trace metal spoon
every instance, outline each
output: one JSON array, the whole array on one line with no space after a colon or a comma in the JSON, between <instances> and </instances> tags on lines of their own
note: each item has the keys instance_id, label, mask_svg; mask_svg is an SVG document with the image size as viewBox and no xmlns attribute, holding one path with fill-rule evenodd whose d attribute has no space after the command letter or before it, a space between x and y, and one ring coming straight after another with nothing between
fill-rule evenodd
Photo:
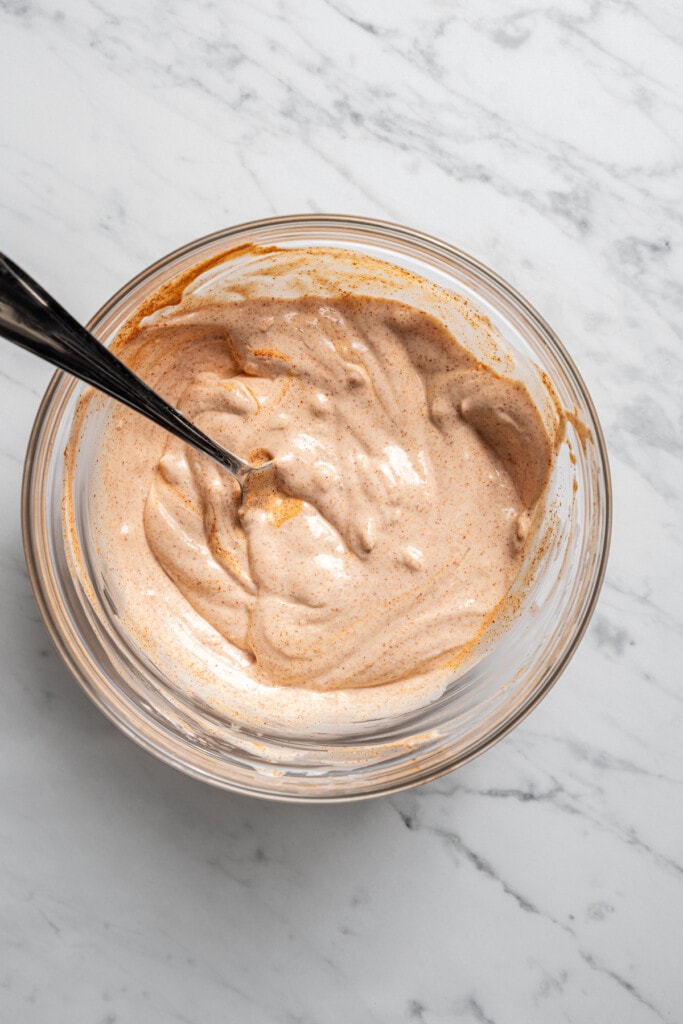
<instances>
[{"instance_id":1,"label":"metal spoon","mask_svg":"<svg viewBox=\"0 0 683 1024\"><path fill-rule=\"evenodd\" d=\"M218 463L236 478L244 495L250 475L273 469L272 461L255 467L219 445L200 430L140 379L65 310L39 285L4 255L0 254L0 335L75 376L138 412Z\"/></svg>"}]
</instances>

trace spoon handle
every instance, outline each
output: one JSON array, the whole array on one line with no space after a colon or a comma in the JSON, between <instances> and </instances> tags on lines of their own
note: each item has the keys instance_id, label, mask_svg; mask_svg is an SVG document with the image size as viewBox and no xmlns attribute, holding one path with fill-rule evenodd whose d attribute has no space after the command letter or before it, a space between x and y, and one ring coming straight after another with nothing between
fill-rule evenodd
<instances>
[{"instance_id":1,"label":"spoon handle","mask_svg":"<svg viewBox=\"0 0 683 1024\"><path fill-rule=\"evenodd\" d=\"M215 460L240 480L250 468L249 464L222 448L149 387L80 324L39 285L9 259L0 253L0 335L55 365L126 405Z\"/></svg>"}]
</instances>

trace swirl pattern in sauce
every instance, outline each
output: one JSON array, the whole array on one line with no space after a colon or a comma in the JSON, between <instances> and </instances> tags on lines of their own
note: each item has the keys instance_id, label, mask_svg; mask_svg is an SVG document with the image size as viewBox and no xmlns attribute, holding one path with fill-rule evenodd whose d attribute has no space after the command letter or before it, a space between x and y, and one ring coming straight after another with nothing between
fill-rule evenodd
<instances>
[{"instance_id":1,"label":"swirl pattern in sauce","mask_svg":"<svg viewBox=\"0 0 683 1024\"><path fill-rule=\"evenodd\" d=\"M145 539L161 566L198 613L227 639L254 659L259 671L272 683L326 690L388 683L449 660L474 640L505 595L518 570L530 514L547 478L552 446L525 388L482 367L431 315L394 301L364 297L286 300L261 298L224 304L215 299L186 315L181 302L155 342L158 358L166 359L164 338L175 341L174 327L183 327L183 345L171 344L173 373L186 383L178 406L216 440L249 459L273 458L276 468L276 489L250 499L241 510L236 484L207 459L170 438L151 482L144 512ZM212 357L198 364L196 352L210 340Z\"/></svg>"}]
</instances>

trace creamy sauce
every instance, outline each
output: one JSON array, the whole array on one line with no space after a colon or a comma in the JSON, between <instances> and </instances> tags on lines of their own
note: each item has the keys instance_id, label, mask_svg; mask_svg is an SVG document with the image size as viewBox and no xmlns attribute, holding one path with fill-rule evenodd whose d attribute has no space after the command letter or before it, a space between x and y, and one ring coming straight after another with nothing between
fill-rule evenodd
<instances>
[{"instance_id":1,"label":"creamy sauce","mask_svg":"<svg viewBox=\"0 0 683 1024\"><path fill-rule=\"evenodd\" d=\"M420 678L445 670L477 640L517 576L536 505L547 482L554 441L523 384L485 367L432 313L394 299L337 290L278 298L219 282L206 289L189 286L178 303L141 322L119 347L119 354L210 436L252 462L273 459L276 468L269 486L252 491L241 509L238 485L214 463L120 407L111 410L102 437L93 506L97 543L129 627L144 650L164 636L164 666L190 662L202 646L223 653L229 647L238 676L223 676L226 690L256 686L261 710L266 692L301 691L296 708L326 697L313 691L383 690L385 700ZM176 615L175 636L168 626Z\"/></svg>"}]
</instances>

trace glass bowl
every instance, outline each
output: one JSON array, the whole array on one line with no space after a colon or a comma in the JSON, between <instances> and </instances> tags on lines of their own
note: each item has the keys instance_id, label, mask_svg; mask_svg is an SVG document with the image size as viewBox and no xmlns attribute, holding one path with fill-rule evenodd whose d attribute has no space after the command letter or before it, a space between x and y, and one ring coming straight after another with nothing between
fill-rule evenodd
<instances>
[{"instance_id":1,"label":"glass bowl","mask_svg":"<svg viewBox=\"0 0 683 1024\"><path fill-rule=\"evenodd\" d=\"M28 448L23 491L23 533L29 575L44 621L62 657L88 695L123 732L170 765L215 785L260 797L313 802L355 799L389 793L436 778L475 757L503 737L531 711L560 676L585 632L599 593L608 554L611 518L609 469L603 436L591 399L574 364L555 334L528 302L496 274L464 252L425 234L389 223L342 216L304 215L268 219L233 227L194 242L161 259L125 286L97 313L88 326L101 341L110 345L126 321L150 294L196 265L226 251L247 247L334 247L355 251L407 269L467 299L490 320L492 347L482 358L511 367L541 405L548 381L563 411L563 434L545 499L545 526L534 533L520 574L496 620L435 699L423 706L396 714L386 713L321 733L264 726L253 729L182 694L123 629L95 565L86 560L83 571L75 569L74 550L87 526L88 445L80 457L80 475L68 485L63 460L77 405L86 387L60 371L55 374L41 403ZM65 529L62 510L68 496L75 513L71 528Z\"/></svg>"}]
</instances>

